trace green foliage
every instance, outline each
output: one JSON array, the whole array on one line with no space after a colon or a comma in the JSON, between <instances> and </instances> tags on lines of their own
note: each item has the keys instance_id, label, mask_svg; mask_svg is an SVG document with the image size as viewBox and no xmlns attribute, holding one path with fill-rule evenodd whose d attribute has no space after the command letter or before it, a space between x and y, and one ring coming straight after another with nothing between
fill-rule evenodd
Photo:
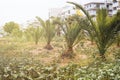
<instances>
[{"instance_id":1,"label":"green foliage","mask_svg":"<svg viewBox=\"0 0 120 80\"><path fill-rule=\"evenodd\" d=\"M27 27L29 28L25 29L24 34L27 40L27 41L31 41L33 38L32 37L34 33L34 27Z\"/></svg>"},{"instance_id":2,"label":"green foliage","mask_svg":"<svg viewBox=\"0 0 120 80\"><path fill-rule=\"evenodd\" d=\"M16 39L21 39L23 35L23 34L22 30L16 29L14 29L11 34L13 38L14 37Z\"/></svg>"},{"instance_id":3,"label":"green foliage","mask_svg":"<svg viewBox=\"0 0 120 80\"><path fill-rule=\"evenodd\" d=\"M88 28L85 28L86 32L87 30L89 34L95 37L94 39L98 48L99 52L101 56L102 57L104 58L105 56L104 55L106 51L114 41L115 39L115 35L117 34L114 34L118 31L120 23L119 25L118 22L120 22L116 20L117 18L117 16L111 18L109 17L108 16L106 9L99 9L97 12L96 21L93 20L85 9L80 5L76 3L71 2L67 2L74 5L78 8L83 11L90 23L90 26L84 26Z\"/></svg>"},{"instance_id":4,"label":"green foliage","mask_svg":"<svg viewBox=\"0 0 120 80\"><path fill-rule=\"evenodd\" d=\"M60 19L62 18L57 17L53 17L55 18L52 18L53 24L54 24L56 28L56 32L57 36L60 36L61 34L62 29L61 31L61 25L62 27L64 22Z\"/></svg>"},{"instance_id":5,"label":"green foliage","mask_svg":"<svg viewBox=\"0 0 120 80\"><path fill-rule=\"evenodd\" d=\"M112 52L116 54L115 56L116 60L111 61L107 62L101 62L97 60L94 60L96 62L93 62L93 60L90 62L90 66L88 63L87 65L82 61L86 61L85 59L81 59L80 64L75 62L76 61L79 61L77 60L76 60L68 65L63 67L61 67L61 63L59 63L58 58L60 57L57 57L57 61L55 57L55 60L54 58L52 55L57 55L55 54L54 54L50 51L49 51L41 52L41 48L40 51L41 53L37 55L31 54L30 51L35 49L37 48L32 46L34 45L23 45L23 43L16 43L9 41L9 43L7 38L7 41L3 43L2 41L0 44L0 80L119 80L120 78L120 58L120 54L119 48L114 50L113 49L113 47L110 52L113 51L115 51L116 52ZM85 54L89 57L88 55L95 51L97 49L93 47L90 47L82 46L80 50L81 52L81 53ZM53 58L54 60L54 61L48 64L48 65L43 63L44 61L40 59L46 59L45 61L49 60L49 58L48 57ZM90 61L92 59L85 58ZM58 56L60 52L58 50ZM53 54L47 54L51 52ZM73 60L75 60L74 59L70 59ZM43 57L44 56L45 56L47 57ZM78 50L77 52L79 52ZM64 64L63 62L62 64ZM61 52L61 49L60 50ZM83 66L84 65L86 66Z\"/></svg>"},{"instance_id":6,"label":"green foliage","mask_svg":"<svg viewBox=\"0 0 120 80\"><path fill-rule=\"evenodd\" d=\"M64 33L66 43L67 47L67 52L65 52L65 55L63 52L63 56L71 56L72 58L73 52L73 47L80 42L80 40L84 37L81 37L85 34L82 33L82 27L84 27L86 23L85 24L85 19L80 17L80 16L73 15L75 16L70 16L70 17L66 19L64 26L61 26L62 29Z\"/></svg>"},{"instance_id":7,"label":"green foliage","mask_svg":"<svg viewBox=\"0 0 120 80\"><path fill-rule=\"evenodd\" d=\"M34 39L34 40L37 45L40 38L42 35L42 29L39 27L38 26L35 30Z\"/></svg>"},{"instance_id":8,"label":"green foliage","mask_svg":"<svg viewBox=\"0 0 120 80\"><path fill-rule=\"evenodd\" d=\"M61 26L63 25L63 21L62 23L61 18L57 17L53 17L55 18L52 18L53 22L53 24L57 24Z\"/></svg>"},{"instance_id":9,"label":"green foliage","mask_svg":"<svg viewBox=\"0 0 120 80\"><path fill-rule=\"evenodd\" d=\"M9 43L9 40L7 43L5 40L4 44L0 44L0 53L2 54L6 53L10 53L12 51L17 49L17 45L13 43ZM7 45L6 46L6 44L7 44ZM4 47L3 48L3 46L4 46Z\"/></svg>"},{"instance_id":10,"label":"green foliage","mask_svg":"<svg viewBox=\"0 0 120 80\"><path fill-rule=\"evenodd\" d=\"M110 63L106 62L101 62L97 61L93 63L89 66L84 66L82 67L77 64L70 63L70 64L64 67L58 67L60 66L56 64L46 65L46 66L41 64L40 61L35 61L34 59L30 58L30 59L23 57L21 59L4 57L1 56L0 63L0 79L3 80L119 80L120 78L120 61L118 60L114 62Z\"/></svg>"},{"instance_id":11,"label":"green foliage","mask_svg":"<svg viewBox=\"0 0 120 80\"><path fill-rule=\"evenodd\" d=\"M117 46L120 47L120 32L118 32L116 36L116 38Z\"/></svg>"},{"instance_id":12,"label":"green foliage","mask_svg":"<svg viewBox=\"0 0 120 80\"><path fill-rule=\"evenodd\" d=\"M12 33L12 31L16 30L14 29L19 30L19 25L17 23L13 22L9 22L5 24L3 28L4 28L4 31L10 34Z\"/></svg>"},{"instance_id":13,"label":"green foliage","mask_svg":"<svg viewBox=\"0 0 120 80\"><path fill-rule=\"evenodd\" d=\"M120 49L119 50L119 47L117 51L116 49L113 55L115 56L115 59L120 59Z\"/></svg>"},{"instance_id":14,"label":"green foliage","mask_svg":"<svg viewBox=\"0 0 120 80\"><path fill-rule=\"evenodd\" d=\"M45 39L47 42L46 48L49 44L50 47L50 42L51 42L55 35L55 26L50 20L44 21L40 18L38 17L36 17L37 19L40 23L43 28L43 34L45 38Z\"/></svg>"},{"instance_id":15,"label":"green foliage","mask_svg":"<svg viewBox=\"0 0 120 80\"><path fill-rule=\"evenodd\" d=\"M68 21L66 22L65 26L62 27L63 30L65 35L65 40L67 44L68 49L69 47L73 47L79 42L81 38L81 33L80 35L82 27L83 26L82 17L80 22L82 23L80 24L75 21L72 22ZM69 17L68 20L70 20Z\"/></svg>"},{"instance_id":16,"label":"green foliage","mask_svg":"<svg viewBox=\"0 0 120 80\"><path fill-rule=\"evenodd\" d=\"M39 27L35 27L31 26L27 28L24 33L25 33L26 38L28 41L33 40L35 41L35 44L38 44L39 40L42 35L42 29Z\"/></svg>"},{"instance_id":17,"label":"green foliage","mask_svg":"<svg viewBox=\"0 0 120 80\"><path fill-rule=\"evenodd\" d=\"M45 31L44 35L47 42L48 43L50 43L55 35L55 26L48 20L47 22L46 20L46 26L42 28L44 28L44 33Z\"/></svg>"}]
</instances>

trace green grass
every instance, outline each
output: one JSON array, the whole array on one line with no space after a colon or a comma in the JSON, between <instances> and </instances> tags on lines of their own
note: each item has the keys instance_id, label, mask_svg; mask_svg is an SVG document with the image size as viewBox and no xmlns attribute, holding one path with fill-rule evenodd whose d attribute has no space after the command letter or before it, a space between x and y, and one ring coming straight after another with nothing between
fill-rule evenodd
<instances>
[{"instance_id":1,"label":"green grass","mask_svg":"<svg viewBox=\"0 0 120 80\"><path fill-rule=\"evenodd\" d=\"M76 57L72 59L62 59L60 56L62 53L64 49L64 47L63 47L65 43L60 41L54 40L53 40L52 44L54 48L55 49L51 50L50 51L43 48L45 43L43 40L38 43L40 44L36 45L35 46L34 42L20 42L18 41L14 42L14 40L10 40L6 38L0 38L0 80L79 80L94 80L92 79L99 80L114 80L116 77L116 80L119 80L120 74L119 76L120 71L118 67L120 64L118 60L116 63L116 59L119 59L119 57L120 49L118 48L113 44L113 46L109 48L106 55L107 59L107 61L102 63L97 57L98 53L98 52L95 45L91 45L88 40L87 42L86 40L81 43L74 48L75 49ZM116 57L113 56L115 55ZM99 77L100 79L97 78Z\"/></svg>"}]
</instances>

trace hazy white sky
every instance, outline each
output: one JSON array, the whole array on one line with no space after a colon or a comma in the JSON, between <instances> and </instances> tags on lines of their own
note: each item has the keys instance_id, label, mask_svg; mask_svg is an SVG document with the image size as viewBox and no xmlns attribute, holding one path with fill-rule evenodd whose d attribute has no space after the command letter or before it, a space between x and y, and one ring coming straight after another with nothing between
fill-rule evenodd
<instances>
[{"instance_id":1,"label":"hazy white sky","mask_svg":"<svg viewBox=\"0 0 120 80\"><path fill-rule=\"evenodd\" d=\"M78 2L80 4L84 4L88 2L95 1L97 1L95 0L0 0L0 26L4 25L5 22L14 21L20 24L25 23L27 21L35 18L35 16L38 16L44 19L47 19L48 17L48 11L50 8L61 7L62 7L68 3L65 2L70 1ZM96 0L98 1L103 1L105 0Z\"/></svg>"}]
</instances>

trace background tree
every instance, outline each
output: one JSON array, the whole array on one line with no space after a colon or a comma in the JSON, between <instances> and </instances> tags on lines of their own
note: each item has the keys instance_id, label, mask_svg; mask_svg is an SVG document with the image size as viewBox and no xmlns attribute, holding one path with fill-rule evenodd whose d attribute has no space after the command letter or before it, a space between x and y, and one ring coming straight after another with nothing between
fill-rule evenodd
<instances>
[{"instance_id":1,"label":"background tree","mask_svg":"<svg viewBox=\"0 0 120 80\"><path fill-rule=\"evenodd\" d=\"M9 34L11 34L13 30L16 30L14 29L19 30L19 24L18 24L14 22L9 22L7 23L3 26L4 31L8 33Z\"/></svg>"},{"instance_id":2,"label":"background tree","mask_svg":"<svg viewBox=\"0 0 120 80\"><path fill-rule=\"evenodd\" d=\"M32 35L33 41L34 39L36 46L38 44L39 40L42 35L42 27L41 29L40 25L38 21L35 21L30 24L29 25L34 28L33 31L34 31Z\"/></svg>"},{"instance_id":3,"label":"background tree","mask_svg":"<svg viewBox=\"0 0 120 80\"><path fill-rule=\"evenodd\" d=\"M25 35L28 40L33 40L35 43L37 45L41 36L42 36L42 30L38 25L37 27L29 26L25 31Z\"/></svg>"},{"instance_id":4,"label":"background tree","mask_svg":"<svg viewBox=\"0 0 120 80\"><path fill-rule=\"evenodd\" d=\"M106 51L114 41L115 39L115 35L117 34L115 34L118 30L119 28L120 30L119 24L120 26L120 23L116 23L118 22L120 22L116 20L117 17L116 16L112 18L108 17L107 10L105 9L99 9L97 12L96 21L93 20L85 9L80 5L76 3L72 2L67 2L74 5L78 8L83 11L83 12L86 16L89 21L91 26L88 27L87 25L86 28L87 26L86 30L87 30L89 34L91 34L95 37L94 39L96 43L98 49L101 57L103 58L101 59L105 59L105 55L104 55ZM91 31L89 29L92 29L92 34Z\"/></svg>"},{"instance_id":5,"label":"background tree","mask_svg":"<svg viewBox=\"0 0 120 80\"><path fill-rule=\"evenodd\" d=\"M46 49L50 50L54 48L51 46L51 42L55 35L55 26L50 20L44 21L40 18L38 17L36 17L37 19L40 23L43 28L43 34L45 38L45 39L47 42L46 47L45 45L45 49Z\"/></svg>"},{"instance_id":6,"label":"background tree","mask_svg":"<svg viewBox=\"0 0 120 80\"><path fill-rule=\"evenodd\" d=\"M54 25L56 25L56 32L59 37L61 34L61 26L63 26L63 22L61 21L60 17L56 17L52 18L53 22Z\"/></svg>"},{"instance_id":7,"label":"background tree","mask_svg":"<svg viewBox=\"0 0 120 80\"><path fill-rule=\"evenodd\" d=\"M23 35L23 31L18 29L14 29L11 34L14 39L15 37L15 40L18 40L16 39L21 40Z\"/></svg>"},{"instance_id":8,"label":"background tree","mask_svg":"<svg viewBox=\"0 0 120 80\"><path fill-rule=\"evenodd\" d=\"M24 35L27 41L32 41L34 39L32 37L34 33L34 27L30 26L28 26L24 31Z\"/></svg>"}]
</instances>

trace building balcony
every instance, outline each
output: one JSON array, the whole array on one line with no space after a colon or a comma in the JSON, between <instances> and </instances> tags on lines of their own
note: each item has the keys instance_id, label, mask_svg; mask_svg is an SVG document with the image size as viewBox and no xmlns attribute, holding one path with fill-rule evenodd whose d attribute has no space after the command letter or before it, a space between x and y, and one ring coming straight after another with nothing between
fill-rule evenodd
<instances>
[{"instance_id":1,"label":"building balcony","mask_svg":"<svg viewBox=\"0 0 120 80\"><path fill-rule=\"evenodd\" d=\"M117 10L114 10L112 13L114 16L117 12Z\"/></svg>"},{"instance_id":2,"label":"building balcony","mask_svg":"<svg viewBox=\"0 0 120 80\"><path fill-rule=\"evenodd\" d=\"M114 13L112 12L107 13L110 15L111 15Z\"/></svg>"},{"instance_id":3,"label":"building balcony","mask_svg":"<svg viewBox=\"0 0 120 80\"><path fill-rule=\"evenodd\" d=\"M96 16L96 12L90 12L88 13L92 16Z\"/></svg>"},{"instance_id":4,"label":"building balcony","mask_svg":"<svg viewBox=\"0 0 120 80\"><path fill-rule=\"evenodd\" d=\"M113 8L114 7L109 7L108 10L112 10Z\"/></svg>"},{"instance_id":5,"label":"building balcony","mask_svg":"<svg viewBox=\"0 0 120 80\"><path fill-rule=\"evenodd\" d=\"M114 7L119 6L119 3L117 1L115 4L114 2L112 6Z\"/></svg>"},{"instance_id":6,"label":"building balcony","mask_svg":"<svg viewBox=\"0 0 120 80\"><path fill-rule=\"evenodd\" d=\"M118 7L117 10L120 10L120 7Z\"/></svg>"}]
</instances>

